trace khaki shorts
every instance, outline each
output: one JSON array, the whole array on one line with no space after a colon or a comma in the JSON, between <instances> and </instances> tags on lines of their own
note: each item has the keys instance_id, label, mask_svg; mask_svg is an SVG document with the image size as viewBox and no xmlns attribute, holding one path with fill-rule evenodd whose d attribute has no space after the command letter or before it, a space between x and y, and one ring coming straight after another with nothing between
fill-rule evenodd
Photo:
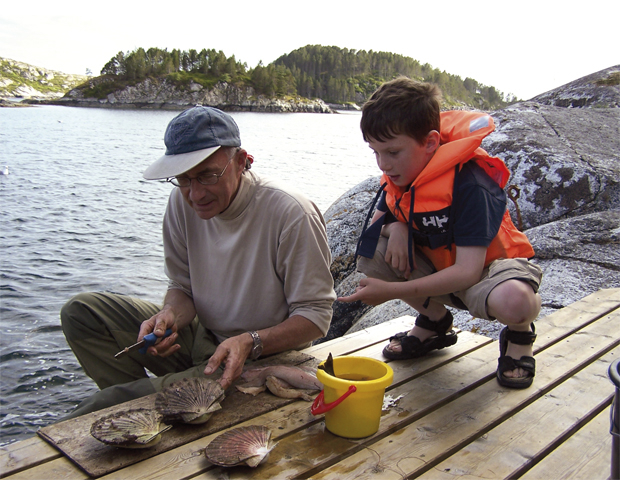
<instances>
[{"instance_id":1,"label":"khaki shorts","mask_svg":"<svg viewBox=\"0 0 620 495\"><path fill-rule=\"evenodd\" d=\"M472 316L488 320L495 320L487 314L486 302L489 295L496 286L505 281L514 279L526 281L537 294L542 278L542 268L523 257L513 259L497 259L484 269L480 281L466 290L431 298L433 301L459 309L467 310ZM391 282L395 282L418 279L436 272L432 264L420 251L416 250L415 262L417 267L406 280L402 271L394 268L385 261L385 252L387 248L387 238L380 237L373 259L358 257L357 270L369 277Z\"/></svg>"}]
</instances>

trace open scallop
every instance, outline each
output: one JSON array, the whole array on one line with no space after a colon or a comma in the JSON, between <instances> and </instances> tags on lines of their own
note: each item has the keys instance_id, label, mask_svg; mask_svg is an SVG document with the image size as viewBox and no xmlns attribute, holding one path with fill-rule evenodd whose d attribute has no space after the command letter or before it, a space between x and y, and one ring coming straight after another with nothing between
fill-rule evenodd
<instances>
[{"instance_id":1,"label":"open scallop","mask_svg":"<svg viewBox=\"0 0 620 495\"><path fill-rule=\"evenodd\" d=\"M271 441L271 431L267 428L263 426L249 426L247 427L241 427L230 430L216 437L205 449L205 455L210 462L217 465L225 467L230 467L245 464L251 467L255 467L266 461L272 449L275 447L276 443Z\"/></svg>"},{"instance_id":2,"label":"open scallop","mask_svg":"<svg viewBox=\"0 0 620 495\"><path fill-rule=\"evenodd\" d=\"M96 439L108 445L127 448L147 448L156 445L161 439L161 434L172 427L164 424L162 415L156 411L147 409L134 409L126 411L122 411L105 416L94 422L91 427L90 433Z\"/></svg>"},{"instance_id":3,"label":"open scallop","mask_svg":"<svg viewBox=\"0 0 620 495\"><path fill-rule=\"evenodd\" d=\"M206 422L214 412L221 409L220 401L224 398L224 391L218 383L210 379L198 378L184 378L164 388L156 397L155 408L168 420L174 420L192 424L200 424Z\"/></svg>"}]
</instances>

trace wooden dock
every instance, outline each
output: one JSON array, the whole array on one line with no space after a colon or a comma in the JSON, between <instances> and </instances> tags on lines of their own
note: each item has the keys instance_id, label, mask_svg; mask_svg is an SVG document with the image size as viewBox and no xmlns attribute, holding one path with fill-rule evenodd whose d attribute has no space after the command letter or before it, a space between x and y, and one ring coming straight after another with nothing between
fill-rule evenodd
<instances>
[{"instance_id":1,"label":"wooden dock","mask_svg":"<svg viewBox=\"0 0 620 495\"><path fill-rule=\"evenodd\" d=\"M355 440L338 437L326 430L323 417L310 414L310 403L291 399L269 405L265 399L261 412L251 413L252 407L231 407L228 395L212 429L200 438L184 437L160 451L133 453L104 446L108 464L104 472L94 475L84 460L54 437L56 430L0 448L0 477L7 480L128 479L330 479L347 480L370 479L477 480L523 479L530 480L607 480L611 472L610 410L615 388L608 375L609 366L620 357L620 289L603 289L536 322L538 336L535 346L537 373L533 386L522 391L500 387L494 377L499 353L497 341L472 333L460 332L458 344L416 360L390 362L395 379L385 393L394 403L383 411L379 431L373 436ZM268 425L278 443L267 462L254 469L247 467L221 468L208 463L203 452L206 445L226 428L252 424ZM404 317L304 350L304 354L312 364L325 359L329 354L369 356L384 361L381 351L390 335L413 326L413 317ZM71 426L75 432L93 420L90 414L72 427L67 420L56 427ZM165 434L174 435L175 427Z\"/></svg>"}]
</instances>

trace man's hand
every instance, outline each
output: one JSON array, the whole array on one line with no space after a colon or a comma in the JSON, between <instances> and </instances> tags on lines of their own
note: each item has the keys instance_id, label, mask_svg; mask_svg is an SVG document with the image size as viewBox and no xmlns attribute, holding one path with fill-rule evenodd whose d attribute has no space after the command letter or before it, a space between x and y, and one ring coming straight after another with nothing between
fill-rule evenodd
<instances>
[{"instance_id":1,"label":"man's hand","mask_svg":"<svg viewBox=\"0 0 620 495\"><path fill-rule=\"evenodd\" d=\"M247 333L246 333L227 339L218 346L215 352L210 358L204 371L205 375L210 375L218 369L223 362L224 364L224 370L222 376L217 380L225 390L242 374L244 364L248 357L251 351L253 343L253 338Z\"/></svg>"},{"instance_id":2,"label":"man's hand","mask_svg":"<svg viewBox=\"0 0 620 495\"><path fill-rule=\"evenodd\" d=\"M178 336L174 313L169 306L165 306L162 310L149 319L144 321L141 325L138 337L138 341L142 340L147 334L154 333L157 337L162 337L168 328L172 329L172 333L169 337L165 338L156 344L148 348L146 352L153 356L167 357L180 349L180 345L174 343Z\"/></svg>"},{"instance_id":3,"label":"man's hand","mask_svg":"<svg viewBox=\"0 0 620 495\"><path fill-rule=\"evenodd\" d=\"M366 304L373 305L378 305L392 299L388 292L391 283L372 278L366 278L360 280L355 293L349 296L340 297L336 300L343 302L349 302L360 301Z\"/></svg>"}]
</instances>

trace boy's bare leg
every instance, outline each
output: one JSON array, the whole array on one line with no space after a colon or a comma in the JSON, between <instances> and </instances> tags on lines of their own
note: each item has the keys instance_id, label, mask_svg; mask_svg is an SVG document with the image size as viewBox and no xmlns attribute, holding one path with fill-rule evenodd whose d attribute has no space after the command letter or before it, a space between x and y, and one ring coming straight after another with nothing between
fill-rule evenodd
<instances>
[{"instance_id":1,"label":"boy's bare leg","mask_svg":"<svg viewBox=\"0 0 620 495\"><path fill-rule=\"evenodd\" d=\"M527 282L514 279L501 283L491 291L487 299L487 307L489 316L495 317L501 323L505 325L511 330L523 332L531 332L531 324L539 314L541 306L541 298ZM533 356L533 347L529 345L518 345L508 341L506 355L517 360L524 356ZM506 371L503 375L509 378L519 378L527 376L528 372L520 368L510 371Z\"/></svg>"}]
</instances>

